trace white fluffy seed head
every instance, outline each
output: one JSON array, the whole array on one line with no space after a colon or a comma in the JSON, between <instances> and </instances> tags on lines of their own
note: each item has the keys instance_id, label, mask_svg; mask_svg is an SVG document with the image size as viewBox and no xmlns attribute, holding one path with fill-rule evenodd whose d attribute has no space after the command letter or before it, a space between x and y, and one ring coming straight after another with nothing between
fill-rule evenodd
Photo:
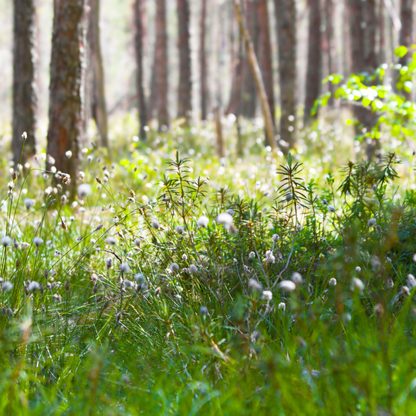
<instances>
[{"instance_id":1,"label":"white fluffy seed head","mask_svg":"<svg viewBox=\"0 0 416 416\"><path fill-rule=\"evenodd\" d=\"M200 227L206 228L209 222L209 220L206 216L202 216L200 217L199 217L197 221L197 225Z\"/></svg>"},{"instance_id":2,"label":"white fluffy seed head","mask_svg":"<svg viewBox=\"0 0 416 416\"><path fill-rule=\"evenodd\" d=\"M111 269L113 266L113 261L111 257L107 258L105 261L106 267L107 269Z\"/></svg>"},{"instance_id":3,"label":"white fluffy seed head","mask_svg":"<svg viewBox=\"0 0 416 416\"><path fill-rule=\"evenodd\" d=\"M175 230L176 230L177 233L181 235L182 234L184 233L184 228L181 226L177 226Z\"/></svg>"},{"instance_id":4,"label":"white fluffy seed head","mask_svg":"<svg viewBox=\"0 0 416 416\"><path fill-rule=\"evenodd\" d=\"M108 236L110 237L107 237L105 241L106 241L107 244L114 246L116 243L116 239L114 237Z\"/></svg>"},{"instance_id":5,"label":"white fluffy seed head","mask_svg":"<svg viewBox=\"0 0 416 416\"><path fill-rule=\"evenodd\" d=\"M334 287L337 285L337 280L335 278L331 278L329 281L329 286Z\"/></svg>"},{"instance_id":6,"label":"white fluffy seed head","mask_svg":"<svg viewBox=\"0 0 416 416\"><path fill-rule=\"evenodd\" d=\"M227 208L226 213L232 216L234 216L235 212L233 209L228 209Z\"/></svg>"},{"instance_id":7,"label":"white fluffy seed head","mask_svg":"<svg viewBox=\"0 0 416 416\"><path fill-rule=\"evenodd\" d=\"M300 273L296 272L292 274L291 280L297 285L303 284L302 283L302 275Z\"/></svg>"},{"instance_id":8,"label":"white fluffy seed head","mask_svg":"<svg viewBox=\"0 0 416 416\"><path fill-rule=\"evenodd\" d=\"M254 256L256 256L254 252L250 252L249 254L249 258L252 259L256 257Z\"/></svg>"},{"instance_id":9,"label":"white fluffy seed head","mask_svg":"<svg viewBox=\"0 0 416 416\"><path fill-rule=\"evenodd\" d=\"M33 244L37 247L38 247L44 243L44 240L42 238L38 237L34 237L33 242Z\"/></svg>"},{"instance_id":10,"label":"white fluffy seed head","mask_svg":"<svg viewBox=\"0 0 416 416\"><path fill-rule=\"evenodd\" d=\"M129 281L131 280L125 279L123 281L123 286L126 288L131 288L133 286L133 282Z\"/></svg>"},{"instance_id":11,"label":"white fluffy seed head","mask_svg":"<svg viewBox=\"0 0 416 416\"><path fill-rule=\"evenodd\" d=\"M84 183L78 186L78 196L82 199L92 194L92 190L90 185L85 183Z\"/></svg>"},{"instance_id":12,"label":"white fluffy seed head","mask_svg":"<svg viewBox=\"0 0 416 416\"><path fill-rule=\"evenodd\" d=\"M7 281L6 281L2 283L2 290L5 291L9 291L13 288L13 284L11 282Z\"/></svg>"},{"instance_id":13,"label":"white fluffy seed head","mask_svg":"<svg viewBox=\"0 0 416 416\"><path fill-rule=\"evenodd\" d=\"M355 269L357 273L360 273L361 271L361 267L359 266L358 265Z\"/></svg>"},{"instance_id":14,"label":"white fluffy seed head","mask_svg":"<svg viewBox=\"0 0 416 416\"><path fill-rule=\"evenodd\" d=\"M283 280L283 281L279 283L278 288L284 292L290 293L296 290L296 285L293 281L289 280Z\"/></svg>"},{"instance_id":15,"label":"white fluffy seed head","mask_svg":"<svg viewBox=\"0 0 416 416\"><path fill-rule=\"evenodd\" d=\"M123 273L128 273L130 272L130 268L128 263L126 262L122 262L120 265L120 272Z\"/></svg>"},{"instance_id":16,"label":"white fluffy seed head","mask_svg":"<svg viewBox=\"0 0 416 416\"><path fill-rule=\"evenodd\" d=\"M157 219L153 219L151 223L151 227L155 229L159 229L160 225Z\"/></svg>"},{"instance_id":17,"label":"white fluffy seed head","mask_svg":"<svg viewBox=\"0 0 416 416\"><path fill-rule=\"evenodd\" d=\"M135 274L134 277L135 281L140 284L146 281L145 280L145 279L142 273L137 273L139 274Z\"/></svg>"},{"instance_id":18,"label":"white fluffy seed head","mask_svg":"<svg viewBox=\"0 0 416 416\"><path fill-rule=\"evenodd\" d=\"M262 299L267 300L265 301L270 302L272 300L273 296L272 292L268 290L262 292Z\"/></svg>"},{"instance_id":19,"label":"white fluffy seed head","mask_svg":"<svg viewBox=\"0 0 416 416\"><path fill-rule=\"evenodd\" d=\"M358 278L354 277L351 281L351 290L358 292L362 292L364 288L364 285L362 281Z\"/></svg>"},{"instance_id":20,"label":"white fluffy seed head","mask_svg":"<svg viewBox=\"0 0 416 416\"><path fill-rule=\"evenodd\" d=\"M277 242L278 242L280 238L278 234L273 234L272 239L272 241L276 243Z\"/></svg>"},{"instance_id":21,"label":"white fluffy seed head","mask_svg":"<svg viewBox=\"0 0 416 416\"><path fill-rule=\"evenodd\" d=\"M25 200L24 198L24 205L27 211L28 210L29 210L34 206L35 202L34 200L30 198L26 198Z\"/></svg>"},{"instance_id":22,"label":"white fluffy seed head","mask_svg":"<svg viewBox=\"0 0 416 416\"><path fill-rule=\"evenodd\" d=\"M28 288L27 286L28 291L33 291L40 290L40 286L38 282L34 281L33 281L29 283Z\"/></svg>"},{"instance_id":23,"label":"white fluffy seed head","mask_svg":"<svg viewBox=\"0 0 416 416\"><path fill-rule=\"evenodd\" d=\"M12 243L12 239L11 238L7 236L3 236L0 241L1 245L3 245L3 247L6 247Z\"/></svg>"},{"instance_id":24,"label":"white fluffy seed head","mask_svg":"<svg viewBox=\"0 0 416 416\"><path fill-rule=\"evenodd\" d=\"M217 216L216 221L217 223L223 225L227 225L229 226L233 224L233 219L231 215L227 213L221 213Z\"/></svg>"},{"instance_id":25,"label":"white fluffy seed head","mask_svg":"<svg viewBox=\"0 0 416 416\"><path fill-rule=\"evenodd\" d=\"M134 245L138 247L140 247L141 243L141 240L138 238L137 237L134 241Z\"/></svg>"},{"instance_id":26,"label":"white fluffy seed head","mask_svg":"<svg viewBox=\"0 0 416 416\"><path fill-rule=\"evenodd\" d=\"M192 264L189 267L189 272L192 274L196 274L198 271L198 269L196 265Z\"/></svg>"},{"instance_id":27,"label":"white fluffy seed head","mask_svg":"<svg viewBox=\"0 0 416 416\"><path fill-rule=\"evenodd\" d=\"M328 212L333 213L335 212L335 207L332 205L328 205Z\"/></svg>"},{"instance_id":28,"label":"white fluffy seed head","mask_svg":"<svg viewBox=\"0 0 416 416\"><path fill-rule=\"evenodd\" d=\"M284 312L285 312L286 308L286 303L282 302L281 303L280 302L278 306L279 310L280 310Z\"/></svg>"},{"instance_id":29,"label":"white fluffy seed head","mask_svg":"<svg viewBox=\"0 0 416 416\"><path fill-rule=\"evenodd\" d=\"M415 277L411 274L408 274L407 277L407 281L409 288L412 288L416 286L416 281Z\"/></svg>"},{"instance_id":30,"label":"white fluffy seed head","mask_svg":"<svg viewBox=\"0 0 416 416\"><path fill-rule=\"evenodd\" d=\"M370 218L372 219L368 220L368 227L370 227L376 225L377 220L374 218Z\"/></svg>"},{"instance_id":31,"label":"white fluffy seed head","mask_svg":"<svg viewBox=\"0 0 416 416\"><path fill-rule=\"evenodd\" d=\"M176 263L172 263L170 266L170 271L173 273L175 273L179 271L179 265Z\"/></svg>"},{"instance_id":32,"label":"white fluffy seed head","mask_svg":"<svg viewBox=\"0 0 416 416\"><path fill-rule=\"evenodd\" d=\"M262 291L262 285L255 279L251 278L248 283L250 288L254 291L258 291L258 292Z\"/></svg>"}]
</instances>

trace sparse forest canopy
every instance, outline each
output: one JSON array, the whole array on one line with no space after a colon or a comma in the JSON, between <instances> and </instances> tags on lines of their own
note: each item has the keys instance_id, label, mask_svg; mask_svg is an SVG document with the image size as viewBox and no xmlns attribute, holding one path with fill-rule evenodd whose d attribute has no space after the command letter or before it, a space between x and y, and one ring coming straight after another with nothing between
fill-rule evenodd
<instances>
[{"instance_id":1,"label":"sparse forest canopy","mask_svg":"<svg viewBox=\"0 0 416 416\"><path fill-rule=\"evenodd\" d=\"M136 415L141 414L220 415L267 414L290 415L416 415L415 364L416 274L415 83L416 65L415 0L39 0L0 0L0 150L0 270L0 415Z\"/></svg>"}]
</instances>

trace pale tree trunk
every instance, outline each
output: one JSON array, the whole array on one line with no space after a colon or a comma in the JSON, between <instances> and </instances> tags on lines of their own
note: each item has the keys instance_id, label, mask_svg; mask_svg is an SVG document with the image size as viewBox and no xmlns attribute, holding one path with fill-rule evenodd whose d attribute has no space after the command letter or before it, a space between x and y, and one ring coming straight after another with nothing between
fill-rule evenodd
<instances>
[{"instance_id":1,"label":"pale tree trunk","mask_svg":"<svg viewBox=\"0 0 416 416\"><path fill-rule=\"evenodd\" d=\"M285 155L295 145L295 121L291 118L296 116L296 99L295 101L296 88L296 4L295 0L274 0L277 25L277 30L279 57L280 102L281 106L280 133L280 144Z\"/></svg>"},{"instance_id":2,"label":"pale tree trunk","mask_svg":"<svg viewBox=\"0 0 416 416\"><path fill-rule=\"evenodd\" d=\"M267 96L259 65L257 59L254 48L243 14L240 0L234 0L234 8L239 25L241 34L244 39L249 60L255 82L257 93L259 96L262 108L263 116L267 134L269 138L274 138L274 127L270 110L267 99ZM271 147L275 152L276 147L274 139L269 142Z\"/></svg>"},{"instance_id":3,"label":"pale tree trunk","mask_svg":"<svg viewBox=\"0 0 416 416\"><path fill-rule=\"evenodd\" d=\"M82 95L84 79L84 72L83 67L86 43L85 34L86 23L85 8L85 0L54 0L54 9L52 45L50 73L49 124L48 134L47 153L54 159L56 170L69 174L71 178L70 192L74 195L80 159L81 142L83 134L83 99ZM50 169L52 164L50 159L46 166ZM71 157L67 152L72 152Z\"/></svg>"},{"instance_id":4,"label":"pale tree trunk","mask_svg":"<svg viewBox=\"0 0 416 416\"><path fill-rule=\"evenodd\" d=\"M142 141L146 141L146 132L145 127L147 123L147 113L145 96L144 91L143 58L143 40L144 36L143 21L143 14L144 0L135 0L135 26L136 30L135 37L136 66L137 67L136 74L136 80L138 100L139 126L139 137Z\"/></svg>"},{"instance_id":5,"label":"pale tree trunk","mask_svg":"<svg viewBox=\"0 0 416 416\"><path fill-rule=\"evenodd\" d=\"M256 114L256 110L257 98L255 80L252 71L247 49L246 51L246 57L243 63L243 84L242 107L242 115L250 119L254 118ZM254 51L257 55L258 49L258 34L259 30L258 17L257 13L258 9L257 4L258 0L246 0L246 12L245 12L247 28L253 44Z\"/></svg>"},{"instance_id":6,"label":"pale tree trunk","mask_svg":"<svg viewBox=\"0 0 416 416\"><path fill-rule=\"evenodd\" d=\"M308 56L306 82L306 90L304 110L304 124L306 125L310 123L312 117L311 113L315 100L317 100L321 92L322 72L322 51L321 28L321 19L320 0L309 0L309 19L308 42Z\"/></svg>"},{"instance_id":7,"label":"pale tree trunk","mask_svg":"<svg viewBox=\"0 0 416 416\"><path fill-rule=\"evenodd\" d=\"M376 42L376 35L377 21L376 4L376 0L368 0L364 2L360 0L349 0L350 28L352 55L352 71L357 74L365 72L372 75L377 67ZM368 131L372 129L376 122L376 114L366 108L358 106L354 106L354 115L358 122L356 129L356 134L363 134L363 129ZM367 138L367 158L372 160L379 146L378 140Z\"/></svg>"},{"instance_id":8,"label":"pale tree trunk","mask_svg":"<svg viewBox=\"0 0 416 416\"><path fill-rule=\"evenodd\" d=\"M88 59L88 63L90 67L92 81L91 90L91 113L94 120L95 120L101 141L101 145L109 149L108 136L108 128L107 109L105 95L105 86L104 75L100 37L100 26L99 22L100 10L100 0L88 0L89 7L88 26L88 50L89 54Z\"/></svg>"},{"instance_id":9,"label":"pale tree trunk","mask_svg":"<svg viewBox=\"0 0 416 416\"><path fill-rule=\"evenodd\" d=\"M269 19L268 3L267 0L259 0L258 5L259 33L259 43L260 65L268 102L274 125L276 120L274 120L275 114L274 89L273 78L273 60L271 43ZM275 139L267 137L268 142Z\"/></svg>"},{"instance_id":10,"label":"pale tree trunk","mask_svg":"<svg viewBox=\"0 0 416 416\"><path fill-rule=\"evenodd\" d=\"M378 10L379 32L379 50L378 61L381 65L381 63L386 63L386 47L385 24L385 9L384 2L383 0L379 0Z\"/></svg>"},{"instance_id":11,"label":"pale tree trunk","mask_svg":"<svg viewBox=\"0 0 416 416\"><path fill-rule=\"evenodd\" d=\"M13 130L12 145L13 159L15 166L19 163L24 164L28 158L36 153L36 118L37 105L36 72L36 55L35 42L36 36L34 0L14 0L14 33L13 56ZM25 141L22 133L27 133L27 138Z\"/></svg>"},{"instance_id":12,"label":"pale tree trunk","mask_svg":"<svg viewBox=\"0 0 416 416\"><path fill-rule=\"evenodd\" d=\"M333 23L335 18L334 13L334 0L325 0L325 33L328 50L327 51L327 59L328 73L329 75L337 72L336 58L337 56L335 44L334 29ZM334 91L334 86L330 81L328 84L328 89L331 95L328 103L330 107L334 107L334 99L333 95Z\"/></svg>"},{"instance_id":13,"label":"pale tree trunk","mask_svg":"<svg viewBox=\"0 0 416 416\"><path fill-rule=\"evenodd\" d=\"M164 126L169 126L168 103L168 55L167 46L166 15L166 0L156 0L156 48L155 65L156 79L157 113L159 128L160 130Z\"/></svg>"},{"instance_id":14,"label":"pale tree trunk","mask_svg":"<svg viewBox=\"0 0 416 416\"><path fill-rule=\"evenodd\" d=\"M192 109L192 90L191 67L190 36L189 30L190 18L189 0L177 0L178 24L178 29L179 69L178 105L178 118L185 118L188 125L190 121Z\"/></svg>"},{"instance_id":15,"label":"pale tree trunk","mask_svg":"<svg viewBox=\"0 0 416 416\"><path fill-rule=\"evenodd\" d=\"M199 54L200 68L200 77L201 89L200 93L201 109L201 120L207 120L208 96L207 66L206 49L206 27L207 5L207 0L202 0L202 6L200 22L200 47Z\"/></svg>"}]
</instances>

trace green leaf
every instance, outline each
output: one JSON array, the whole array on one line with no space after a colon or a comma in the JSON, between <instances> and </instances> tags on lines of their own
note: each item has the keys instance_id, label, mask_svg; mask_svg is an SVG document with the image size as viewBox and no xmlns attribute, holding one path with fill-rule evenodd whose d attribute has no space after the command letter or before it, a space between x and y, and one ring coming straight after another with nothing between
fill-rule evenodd
<instances>
[{"instance_id":1,"label":"green leaf","mask_svg":"<svg viewBox=\"0 0 416 416\"><path fill-rule=\"evenodd\" d=\"M404 57L407 53L408 51L407 47L404 46L400 46L394 50L396 56L400 57L400 58Z\"/></svg>"}]
</instances>

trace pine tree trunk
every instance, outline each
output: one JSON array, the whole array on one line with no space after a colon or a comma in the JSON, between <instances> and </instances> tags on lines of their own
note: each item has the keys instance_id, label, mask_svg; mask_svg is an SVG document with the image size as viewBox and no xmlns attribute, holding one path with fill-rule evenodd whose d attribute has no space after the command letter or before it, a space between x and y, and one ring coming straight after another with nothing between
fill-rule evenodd
<instances>
[{"instance_id":1,"label":"pine tree trunk","mask_svg":"<svg viewBox=\"0 0 416 416\"><path fill-rule=\"evenodd\" d=\"M70 189L72 195L74 195L77 178L77 171L80 161L81 142L83 134L83 94L84 72L83 67L86 43L85 34L86 23L85 6L85 0L54 0L54 10L52 48L50 71L49 129L48 134L47 152L55 161L56 170L69 174L71 178ZM51 168L52 163L48 161L48 169ZM68 157L67 151L72 152L72 156Z\"/></svg>"},{"instance_id":2,"label":"pine tree trunk","mask_svg":"<svg viewBox=\"0 0 416 416\"><path fill-rule=\"evenodd\" d=\"M90 9L88 19L88 49L89 53L88 62L91 66L92 76L91 105L91 114L96 123L101 141L101 145L109 149L108 136L108 128L107 109L105 96L104 79L104 75L100 37L100 26L99 22L100 10L100 0L88 0L89 7Z\"/></svg>"},{"instance_id":3,"label":"pine tree trunk","mask_svg":"<svg viewBox=\"0 0 416 416\"><path fill-rule=\"evenodd\" d=\"M282 150L286 153L294 146L295 140L295 135L294 122L291 118L296 116L296 103L295 99L296 87L296 5L295 0L275 0L275 9L277 25L277 30L279 57L279 70L280 92L281 109L280 130L280 143Z\"/></svg>"},{"instance_id":4,"label":"pine tree trunk","mask_svg":"<svg viewBox=\"0 0 416 416\"><path fill-rule=\"evenodd\" d=\"M36 118L37 104L36 75L36 60L35 41L36 37L34 0L14 0L14 33L13 56L13 130L12 145L13 159L15 166L19 163L24 164L28 158L36 153ZM27 135L27 140L22 137L24 131Z\"/></svg>"},{"instance_id":5,"label":"pine tree trunk","mask_svg":"<svg viewBox=\"0 0 416 416\"><path fill-rule=\"evenodd\" d=\"M208 95L207 72L206 46L206 27L207 5L207 0L202 0L202 6L200 24L200 77L201 89L200 93L201 105L201 120L207 120Z\"/></svg>"},{"instance_id":6,"label":"pine tree trunk","mask_svg":"<svg viewBox=\"0 0 416 416\"><path fill-rule=\"evenodd\" d=\"M190 43L189 23L190 25L190 15L189 0L177 0L178 24L179 33L178 34L179 62L179 76L178 99L178 118L185 118L188 125L190 120L192 109L192 89L191 68Z\"/></svg>"},{"instance_id":7,"label":"pine tree trunk","mask_svg":"<svg viewBox=\"0 0 416 416\"><path fill-rule=\"evenodd\" d=\"M325 32L328 49L327 53L328 75L336 73L337 69L336 60L336 52L335 43L333 21L334 23L334 4L333 0L325 0L325 25L326 29ZM333 96L334 88L333 84L329 81L328 88L331 95L328 103L330 107L333 107L335 102Z\"/></svg>"},{"instance_id":8,"label":"pine tree trunk","mask_svg":"<svg viewBox=\"0 0 416 416\"><path fill-rule=\"evenodd\" d=\"M306 90L304 110L304 125L308 124L311 120L311 111L314 105L315 100L319 97L321 89L322 75L322 64L321 19L320 0L309 0L309 16L308 51L308 57L306 81Z\"/></svg>"},{"instance_id":9,"label":"pine tree trunk","mask_svg":"<svg viewBox=\"0 0 416 416\"><path fill-rule=\"evenodd\" d=\"M270 110L271 114L272 114L273 124L275 124L275 109L273 81L273 60L271 42L269 20L268 4L266 0L259 0L258 5L259 33L259 53L260 57L259 61Z\"/></svg>"},{"instance_id":10,"label":"pine tree trunk","mask_svg":"<svg viewBox=\"0 0 416 416\"><path fill-rule=\"evenodd\" d=\"M375 0L368 0L364 2L360 0L349 0L350 26L350 30L352 53L352 71L357 74L365 72L373 74L377 66L376 43L377 13ZM368 109L363 107L354 106L354 113L355 117L359 123L356 128L356 134L362 135L364 128L368 131L372 129L376 122L376 115ZM367 138L367 155L368 159L372 159L379 145L378 140L374 140Z\"/></svg>"},{"instance_id":11,"label":"pine tree trunk","mask_svg":"<svg viewBox=\"0 0 416 416\"><path fill-rule=\"evenodd\" d=\"M384 2L383 0L379 0L378 10L379 32L379 50L378 61L381 65L381 63L386 63L386 47L385 24L385 9Z\"/></svg>"},{"instance_id":12,"label":"pine tree trunk","mask_svg":"<svg viewBox=\"0 0 416 416\"><path fill-rule=\"evenodd\" d=\"M144 35L142 15L143 7L143 0L136 0L134 12L135 12L135 25L136 31L135 36L136 68L136 78L138 97L139 128L139 137L142 141L146 141L146 132L145 127L147 123L147 113L145 96L144 91L143 58L143 39Z\"/></svg>"},{"instance_id":13,"label":"pine tree trunk","mask_svg":"<svg viewBox=\"0 0 416 416\"><path fill-rule=\"evenodd\" d=\"M246 49L246 57L243 64L243 85L242 108L242 115L250 119L254 118L256 114L256 110L257 98L255 81L250 64L249 57ZM257 7L258 0L246 0L246 9L245 13L247 26L253 43L255 53L258 54L259 25L257 11L258 13L258 5Z\"/></svg>"},{"instance_id":14,"label":"pine tree trunk","mask_svg":"<svg viewBox=\"0 0 416 416\"><path fill-rule=\"evenodd\" d=\"M167 42L166 19L166 0L156 0L156 52L155 61L156 83L157 107L157 113L159 128L160 130L164 126L169 126L168 103L168 59Z\"/></svg>"},{"instance_id":15,"label":"pine tree trunk","mask_svg":"<svg viewBox=\"0 0 416 416\"><path fill-rule=\"evenodd\" d=\"M155 48L151 70L150 89L150 91L147 106L147 113L148 119L153 119L155 116L156 111L157 113L157 89L156 66L156 57L157 53L156 48Z\"/></svg>"}]
</instances>

